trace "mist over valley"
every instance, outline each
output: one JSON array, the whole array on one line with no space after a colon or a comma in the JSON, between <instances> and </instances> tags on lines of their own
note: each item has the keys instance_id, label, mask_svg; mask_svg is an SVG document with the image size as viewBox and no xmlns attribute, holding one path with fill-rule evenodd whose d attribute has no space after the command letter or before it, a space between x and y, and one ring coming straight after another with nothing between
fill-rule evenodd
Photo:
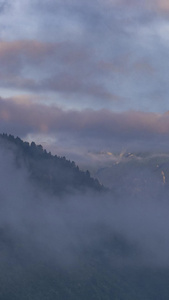
<instances>
[{"instance_id":1,"label":"mist over valley","mask_svg":"<svg viewBox=\"0 0 169 300\"><path fill-rule=\"evenodd\" d=\"M96 179L91 178L90 171L81 171L74 162L69 161L64 157L54 156L33 142L30 144L10 135L2 134L0 138L0 246L1 255L0 260L1 273L0 278L0 295L2 299L80 299L111 299L115 297L119 299L154 299L168 299L169 290L167 282L169 278L169 238L168 234L169 222L168 216L169 206L168 167L169 160L168 155L153 154L149 155L143 154L132 156L124 155L119 162L114 162L97 173L107 180L108 176L111 183L109 188L104 186Z\"/></svg>"}]
</instances>

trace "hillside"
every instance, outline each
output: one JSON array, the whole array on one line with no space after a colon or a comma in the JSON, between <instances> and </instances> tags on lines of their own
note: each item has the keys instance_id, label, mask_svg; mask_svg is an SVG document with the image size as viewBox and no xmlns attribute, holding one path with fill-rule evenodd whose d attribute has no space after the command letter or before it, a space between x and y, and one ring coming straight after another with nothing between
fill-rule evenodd
<instances>
[{"instance_id":1,"label":"hillside","mask_svg":"<svg viewBox=\"0 0 169 300\"><path fill-rule=\"evenodd\" d=\"M104 190L104 187L100 184L98 180L91 177L89 171L81 171L74 161L67 160L65 157L60 157L56 155L51 155L51 153L44 150L41 145L36 145L33 141L30 145L28 142L24 142L18 137L15 138L14 136L5 134L0 134L0 146L12 151L15 154L16 164L19 168L20 165L24 164L28 170L32 181L38 183L40 187L47 191L55 194L59 194L65 192L72 192L76 190L83 191L83 192L89 189L95 191L99 191Z\"/></svg>"},{"instance_id":2,"label":"hillside","mask_svg":"<svg viewBox=\"0 0 169 300\"><path fill-rule=\"evenodd\" d=\"M153 161L147 158L142 160L128 158L115 165L119 168L111 179L114 185L113 190L107 190L91 177L89 172L80 171L76 165L62 157L53 156L38 145L33 142L30 144L10 135L3 134L0 138L0 268L0 299L7 300L40 300L84 300L88 299L93 300L168 300L169 294L169 261L168 257L169 241L168 234L169 222L168 213L169 209L168 190L160 176L161 171L166 172L167 166L164 161L159 161L159 174L154 169L157 158ZM129 185L132 173L141 181L145 178L140 170L146 171L149 176L149 181L140 193L135 191L134 181ZM123 188L121 179L123 178ZM139 193L140 197L136 197Z\"/></svg>"}]
</instances>

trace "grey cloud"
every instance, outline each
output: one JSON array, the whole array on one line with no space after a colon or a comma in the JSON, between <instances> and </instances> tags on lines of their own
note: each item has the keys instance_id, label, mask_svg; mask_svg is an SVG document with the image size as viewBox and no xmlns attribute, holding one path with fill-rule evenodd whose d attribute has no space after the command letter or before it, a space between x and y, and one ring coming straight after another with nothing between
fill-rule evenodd
<instances>
[{"instance_id":1,"label":"grey cloud","mask_svg":"<svg viewBox=\"0 0 169 300\"><path fill-rule=\"evenodd\" d=\"M38 104L19 102L21 100L3 99L1 97L0 106L0 120L2 131L14 132L23 136L30 134L52 134L56 138L67 141L65 145L83 145L85 149L89 144L92 150L95 146L95 149L101 149L113 147L118 148L127 147L148 148L152 146L156 148L161 146L166 148L168 144L169 118L168 113L163 114L149 113L145 113L133 111L121 113L116 113L106 110L97 110L99 111L89 110L78 111L72 110L64 110L55 106L49 106Z\"/></svg>"},{"instance_id":2,"label":"grey cloud","mask_svg":"<svg viewBox=\"0 0 169 300\"><path fill-rule=\"evenodd\" d=\"M45 43L34 41L17 41L13 42L1 42L0 57L0 61L1 69L0 73L1 83L1 87L7 87L12 89L17 88L35 91L50 91L66 93L75 93L90 95L94 97L99 97L103 99L114 100L115 98L113 94L102 84L95 83L95 78L93 78L93 73L96 73L95 67L90 57L90 51L79 46L75 47L75 45L69 42L61 43Z\"/></svg>"},{"instance_id":3,"label":"grey cloud","mask_svg":"<svg viewBox=\"0 0 169 300\"><path fill-rule=\"evenodd\" d=\"M43 193L29 181L29 175L23 161L18 170L15 163L15 157L12 152L12 148L7 150L1 143L0 156L1 169L0 171L1 183L2 183L0 191L1 196L0 207L0 227L17 245L15 252L16 258L12 263L18 265L22 262L25 266L26 261L38 263L40 261L54 267L60 265L61 267L79 264L84 258L85 251L92 251L92 248L99 247L104 249L103 254L113 268L117 266L154 266L159 267L164 266L168 266L168 248L169 244L168 233L168 209L167 192L164 197L163 189L157 191L163 193L164 198L160 201L155 197L151 198L151 192L153 189L155 195L156 186L149 186L149 193L139 198L133 198L125 194L119 199L112 194L105 194L103 199L103 195L92 195L88 192L86 195L76 194L73 196L65 196L61 199L57 197L52 197ZM106 243L114 235L123 239L136 251L134 256L127 255L123 257L113 252L113 249L106 249ZM11 253L7 251L1 251L0 266L12 259ZM6 188L10 182L10 189ZM24 262L21 261L24 253Z\"/></svg>"},{"instance_id":4,"label":"grey cloud","mask_svg":"<svg viewBox=\"0 0 169 300\"><path fill-rule=\"evenodd\" d=\"M24 91L42 92L62 94L60 101L66 102L68 97L73 98L76 103L83 97L83 103L91 101L91 107L106 107L124 110L131 109L136 109L159 111L159 100L152 95L155 89L167 108L168 95L167 79L168 69L168 45L165 35L165 29L168 21L155 13L152 1L139 3L135 1L96 1L92 2L86 1L52 1L28 1L9 2L11 7L5 12L0 21L4 33L1 37L0 75L2 88L14 90L19 89ZM6 48L3 53L4 44Z\"/></svg>"},{"instance_id":5,"label":"grey cloud","mask_svg":"<svg viewBox=\"0 0 169 300\"><path fill-rule=\"evenodd\" d=\"M6 0L1 0L0 3L0 14L4 13L8 7L9 6L9 2Z\"/></svg>"}]
</instances>

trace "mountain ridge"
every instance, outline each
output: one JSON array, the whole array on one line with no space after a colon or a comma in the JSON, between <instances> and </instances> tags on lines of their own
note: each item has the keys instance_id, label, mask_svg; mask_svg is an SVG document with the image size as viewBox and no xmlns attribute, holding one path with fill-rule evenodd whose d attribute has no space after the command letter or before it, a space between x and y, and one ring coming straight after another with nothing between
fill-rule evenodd
<instances>
[{"instance_id":1,"label":"mountain ridge","mask_svg":"<svg viewBox=\"0 0 169 300\"><path fill-rule=\"evenodd\" d=\"M0 135L1 146L5 141L5 145L9 150L11 146L16 158L16 162L19 167L22 158L29 171L31 179L37 182L44 188L53 193L71 192L74 190L84 191L88 189L95 191L102 191L107 189L99 183L98 179L92 178L88 170L84 171L80 170L74 161L67 160L65 156L61 157L56 155L52 155L51 152L47 152L42 146L43 145L38 145L33 141L30 143L21 139L10 134L4 133Z\"/></svg>"}]
</instances>

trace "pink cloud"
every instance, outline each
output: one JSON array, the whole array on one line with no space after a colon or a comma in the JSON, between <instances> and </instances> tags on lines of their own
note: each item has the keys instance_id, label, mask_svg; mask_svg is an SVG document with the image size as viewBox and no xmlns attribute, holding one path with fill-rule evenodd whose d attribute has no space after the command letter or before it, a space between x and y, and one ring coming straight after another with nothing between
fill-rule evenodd
<instances>
[{"instance_id":1,"label":"pink cloud","mask_svg":"<svg viewBox=\"0 0 169 300\"><path fill-rule=\"evenodd\" d=\"M52 91L62 93L84 94L109 100L116 101L116 96L112 94L104 86L104 84L95 83L93 72L97 75L97 71L95 68L95 64L90 62L90 56L87 49L78 46L71 42L55 43L49 43L39 42L34 40L30 41L12 41L8 42L4 41L0 41L0 86L11 89L18 88L16 89L35 91Z\"/></svg>"},{"instance_id":2,"label":"pink cloud","mask_svg":"<svg viewBox=\"0 0 169 300\"><path fill-rule=\"evenodd\" d=\"M0 41L0 57L2 58L11 56L15 55L16 56L21 54L23 55L30 56L30 57L38 59L41 55L45 55L48 54L53 53L54 50L58 45L50 43L38 42L40 41L32 40L19 40L15 41Z\"/></svg>"},{"instance_id":3,"label":"pink cloud","mask_svg":"<svg viewBox=\"0 0 169 300\"><path fill-rule=\"evenodd\" d=\"M168 13L169 11L169 4L168 0L144 0L140 1L134 0L100 0L100 3L109 7L119 7L123 8L127 7L130 9L141 9L145 10L154 11L161 13Z\"/></svg>"},{"instance_id":4,"label":"pink cloud","mask_svg":"<svg viewBox=\"0 0 169 300\"><path fill-rule=\"evenodd\" d=\"M33 132L46 133L60 133L79 136L86 138L90 137L103 140L112 138L138 139L142 138L146 140L156 136L169 136L169 113L161 114L132 111L117 113L103 109L96 111L90 109L81 111L71 110L64 110L55 106L49 106L37 104L30 102L18 99L4 99L0 98L0 123L8 128L13 126L19 128L23 135Z\"/></svg>"},{"instance_id":5,"label":"pink cloud","mask_svg":"<svg viewBox=\"0 0 169 300\"><path fill-rule=\"evenodd\" d=\"M165 12L169 12L169 4L168 0L154 0L154 3L152 0L152 5L159 10L165 13Z\"/></svg>"}]
</instances>

